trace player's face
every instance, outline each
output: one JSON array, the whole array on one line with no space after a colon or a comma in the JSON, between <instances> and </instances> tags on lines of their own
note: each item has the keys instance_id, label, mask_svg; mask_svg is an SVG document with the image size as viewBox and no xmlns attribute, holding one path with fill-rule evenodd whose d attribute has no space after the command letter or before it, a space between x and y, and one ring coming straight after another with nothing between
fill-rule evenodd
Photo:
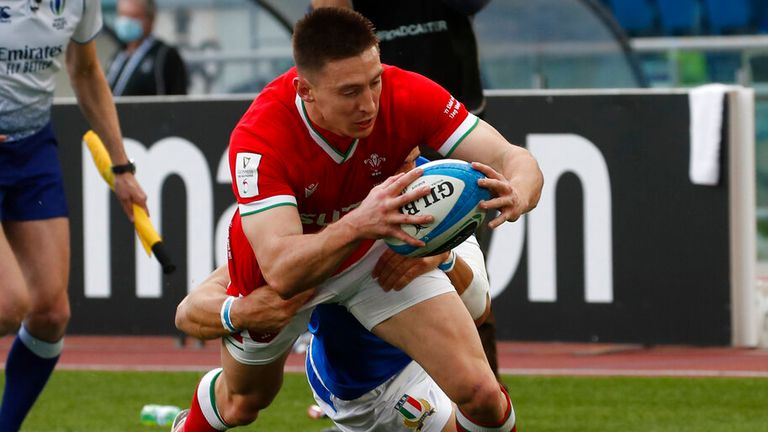
<instances>
[{"instance_id":1,"label":"player's face","mask_svg":"<svg viewBox=\"0 0 768 432\"><path fill-rule=\"evenodd\" d=\"M374 46L355 57L330 62L318 73L314 76L311 85L311 103L307 105L311 118L322 127L340 135L355 138L367 137L373 129L378 111L382 85L382 74L383 70L379 57L378 49Z\"/></svg>"}]
</instances>

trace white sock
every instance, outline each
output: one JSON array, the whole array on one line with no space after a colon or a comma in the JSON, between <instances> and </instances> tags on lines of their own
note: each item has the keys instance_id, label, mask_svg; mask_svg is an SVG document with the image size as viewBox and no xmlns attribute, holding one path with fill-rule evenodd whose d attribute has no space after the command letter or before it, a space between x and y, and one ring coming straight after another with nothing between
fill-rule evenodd
<instances>
[{"instance_id":1,"label":"white sock","mask_svg":"<svg viewBox=\"0 0 768 432\"><path fill-rule=\"evenodd\" d=\"M63 349L63 338L59 339L59 341L52 343L40 340L29 333L23 323L18 333L18 337L27 348L40 358L49 359L59 356Z\"/></svg>"},{"instance_id":2,"label":"white sock","mask_svg":"<svg viewBox=\"0 0 768 432\"><path fill-rule=\"evenodd\" d=\"M511 432L515 430L515 421L516 419L514 410L512 406L511 401L506 391L502 387L502 391L506 397L507 405L507 411L503 420L501 420L499 425L494 426L480 425L466 417L458 408L456 411L456 425L463 430L469 432Z\"/></svg>"},{"instance_id":3,"label":"white sock","mask_svg":"<svg viewBox=\"0 0 768 432\"><path fill-rule=\"evenodd\" d=\"M223 370L221 367L210 371L204 375L199 384L197 390L197 398L202 412L211 427L218 430L223 431L227 430L229 427L222 418L216 406L215 395L215 385L216 381Z\"/></svg>"}]
</instances>

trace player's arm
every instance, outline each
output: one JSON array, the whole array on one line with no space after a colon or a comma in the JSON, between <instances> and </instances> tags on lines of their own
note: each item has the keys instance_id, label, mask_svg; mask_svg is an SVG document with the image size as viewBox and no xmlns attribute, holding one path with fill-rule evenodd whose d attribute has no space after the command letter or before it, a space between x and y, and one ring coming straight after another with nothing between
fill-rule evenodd
<instances>
[{"instance_id":1,"label":"player's arm","mask_svg":"<svg viewBox=\"0 0 768 432\"><path fill-rule=\"evenodd\" d=\"M401 224L420 224L431 223L432 216L413 216L400 213L398 208L429 193L429 187L425 186L401 195L403 189L422 174L422 169L415 169L408 173L392 176L373 189L358 207L321 231L313 234L303 234L301 220L296 207L287 205L279 206L260 212L241 216L243 229L253 249L265 280L285 299L321 283L331 276L344 259L359 246L363 239L376 239L392 236L419 248L425 243L410 236L401 229Z\"/></svg>"},{"instance_id":2,"label":"player's arm","mask_svg":"<svg viewBox=\"0 0 768 432\"><path fill-rule=\"evenodd\" d=\"M494 229L506 221L515 221L523 214L535 208L539 200L543 182L543 176L535 159L526 149L509 143L499 132L483 120L479 120L477 125L455 148L449 157L473 162L473 166L488 177L479 181L480 186L487 188L494 194L494 198L479 205L485 209L498 209L500 214L488 224Z\"/></svg>"},{"instance_id":3,"label":"player's arm","mask_svg":"<svg viewBox=\"0 0 768 432\"><path fill-rule=\"evenodd\" d=\"M222 323L221 312L224 302L230 297L225 293L230 280L227 266L221 266L185 297L177 307L175 322L177 328L190 336L202 339L211 339L221 337L232 333ZM233 300L229 310L229 320L235 329L247 329L262 333L279 331L290 322L298 309L312 297L313 291L308 291L287 301L280 298L278 294L267 286L256 289L246 296Z\"/></svg>"},{"instance_id":4,"label":"player's arm","mask_svg":"<svg viewBox=\"0 0 768 432\"><path fill-rule=\"evenodd\" d=\"M129 162L124 148L116 110L110 90L103 72L97 58L95 40L85 43L69 42L65 55L70 81L81 109L88 122L104 143L114 165L121 165ZM129 219L133 220L132 204L136 204L147 210L145 194L132 173L115 174L114 190L123 208Z\"/></svg>"}]
</instances>

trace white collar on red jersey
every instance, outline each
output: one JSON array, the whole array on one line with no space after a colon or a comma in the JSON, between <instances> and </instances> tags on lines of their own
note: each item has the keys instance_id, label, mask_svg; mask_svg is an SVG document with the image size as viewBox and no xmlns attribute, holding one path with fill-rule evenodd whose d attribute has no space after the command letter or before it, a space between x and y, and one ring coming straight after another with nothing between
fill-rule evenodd
<instances>
[{"instance_id":1,"label":"white collar on red jersey","mask_svg":"<svg viewBox=\"0 0 768 432\"><path fill-rule=\"evenodd\" d=\"M351 158L355 151L360 140L356 138L349 147L346 153L342 153L327 141L313 126L306 111L303 101L297 94L295 100L296 107L306 127L309 134L318 145L338 164L340 164Z\"/></svg>"}]
</instances>

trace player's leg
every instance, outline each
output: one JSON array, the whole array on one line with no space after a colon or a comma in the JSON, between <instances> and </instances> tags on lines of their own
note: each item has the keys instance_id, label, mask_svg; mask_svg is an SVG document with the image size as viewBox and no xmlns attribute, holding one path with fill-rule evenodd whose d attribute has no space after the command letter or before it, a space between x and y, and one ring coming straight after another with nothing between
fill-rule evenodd
<instances>
[{"instance_id":1,"label":"player's leg","mask_svg":"<svg viewBox=\"0 0 768 432\"><path fill-rule=\"evenodd\" d=\"M173 432L205 432L222 431L235 426L250 424L257 418L259 411L267 407L278 393L283 381L283 368L291 347L299 335L306 329L312 309L308 308L298 313L289 324L268 342L257 342L252 339L250 333L245 331L236 337L234 335L223 338L221 353L222 368L209 371L200 382L193 396L191 407L183 424L173 428Z\"/></svg>"},{"instance_id":2,"label":"player's leg","mask_svg":"<svg viewBox=\"0 0 768 432\"><path fill-rule=\"evenodd\" d=\"M29 297L23 275L15 255L6 237L4 230L0 226L0 281L3 281L0 285L0 337L17 331L24 317L27 313L29 308Z\"/></svg>"},{"instance_id":3,"label":"player's leg","mask_svg":"<svg viewBox=\"0 0 768 432\"><path fill-rule=\"evenodd\" d=\"M242 425L249 424L257 418L259 411L268 407L278 393L283 383L283 373L285 362L291 350L286 351L281 357L269 364L263 365L243 365L233 358L227 350L222 350L223 379L218 383L215 391L217 400L222 402L220 413L225 421L229 424Z\"/></svg>"},{"instance_id":4,"label":"player's leg","mask_svg":"<svg viewBox=\"0 0 768 432\"><path fill-rule=\"evenodd\" d=\"M476 328L458 295L449 292L420 302L401 311L372 328L374 333L403 350L419 363L458 406L457 423L459 430L510 431L514 429L514 413L509 398L499 385L485 357Z\"/></svg>"},{"instance_id":5,"label":"player's leg","mask_svg":"<svg viewBox=\"0 0 768 432\"><path fill-rule=\"evenodd\" d=\"M236 360L222 347L222 367L208 372L201 380L195 392L189 413L182 428L173 430L183 432L222 431L232 427L250 424L257 418L259 411L269 406L281 387L283 379L283 369L288 352L272 363L264 365L245 365Z\"/></svg>"},{"instance_id":6,"label":"player's leg","mask_svg":"<svg viewBox=\"0 0 768 432\"><path fill-rule=\"evenodd\" d=\"M29 290L31 305L23 326L35 337L48 342L57 342L62 338L70 318L70 308L67 291L69 276L70 253L69 220L63 216L51 219L27 221L10 221L6 223L8 237L21 267Z\"/></svg>"},{"instance_id":7,"label":"player's leg","mask_svg":"<svg viewBox=\"0 0 768 432\"><path fill-rule=\"evenodd\" d=\"M483 349L488 360L491 368L499 382L502 383L498 370L498 359L496 337L496 318L492 307L490 312L483 323L477 328Z\"/></svg>"},{"instance_id":8,"label":"player's leg","mask_svg":"<svg viewBox=\"0 0 768 432\"><path fill-rule=\"evenodd\" d=\"M454 406L448 397L416 362L412 362L391 378L376 388L355 399L349 400L340 399L330 393L319 376L308 353L306 364L308 380L317 404L342 432L359 432L364 431L379 432L406 432L417 430L424 432L456 432Z\"/></svg>"},{"instance_id":9,"label":"player's leg","mask_svg":"<svg viewBox=\"0 0 768 432\"><path fill-rule=\"evenodd\" d=\"M70 318L70 310L67 292L69 272L69 226L67 218L60 217L51 219L27 221L4 221L6 234L23 274L30 297L30 308L9 354L6 365L6 382L2 408L0 408L0 430L17 430L39 395L58 361L63 345L63 335Z\"/></svg>"}]
</instances>

